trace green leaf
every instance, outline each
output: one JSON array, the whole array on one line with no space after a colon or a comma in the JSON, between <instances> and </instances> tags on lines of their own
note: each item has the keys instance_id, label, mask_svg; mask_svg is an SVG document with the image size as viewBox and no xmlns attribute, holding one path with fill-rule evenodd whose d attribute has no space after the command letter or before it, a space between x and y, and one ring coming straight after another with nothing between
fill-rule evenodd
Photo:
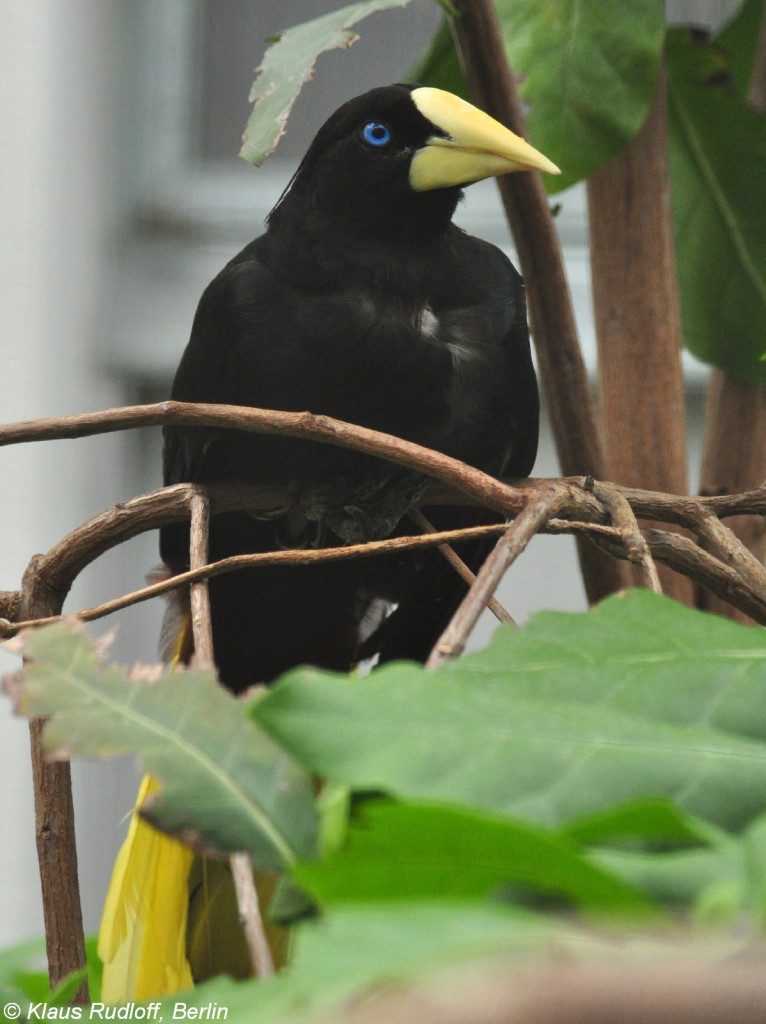
<instances>
[{"instance_id":1,"label":"green leaf","mask_svg":"<svg viewBox=\"0 0 766 1024\"><path fill-rule=\"evenodd\" d=\"M662 903L686 910L707 901L711 892L725 890L739 893L737 907L743 906L746 874L744 841L682 811L667 801L649 799L615 807L568 823L558 830L558 834L589 849L590 858Z\"/></svg>"},{"instance_id":2,"label":"green leaf","mask_svg":"<svg viewBox=\"0 0 766 1024\"><path fill-rule=\"evenodd\" d=\"M558 830L558 834L579 846L630 841L653 846L698 846L710 841L711 831L710 826L682 812L669 801L649 798L614 807L571 821Z\"/></svg>"},{"instance_id":3,"label":"green leaf","mask_svg":"<svg viewBox=\"0 0 766 1024\"><path fill-rule=\"evenodd\" d=\"M743 99L748 93L758 41L761 23L764 13L764 0L745 0L738 12L714 38L715 45L727 56L727 67L735 94Z\"/></svg>"},{"instance_id":4,"label":"green leaf","mask_svg":"<svg viewBox=\"0 0 766 1024\"><path fill-rule=\"evenodd\" d=\"M609 913L646 912L652 905L638 890L594 865L565 842L539 829L510 819L454 807L374 801L365 805L352 824L345 847L321 863L298 863L291 872L297 882L322 904L378 900L483 899L498 892L506 886L519 886L567 901L576 906Z\"/></svg>"},{"instance_id":5,"label":"green leaf","mask_svg":"<svg viewBox=\"0 0 766 1024\"><path fill-rule=\"evenodd\" d=\"M562 168L562 176L545 178L550 192L558 192L592 173L620 150L644 122L655 90L665 31L662 6L654 0L633 0L619 5L612 0L546 0L499 0L497 7L509 62L514 72L522 75L521 94L529 105L528 126L531 142ZM441 28L427 55L413 72L420 82L456 91L462 82L446 24Z\"/></svg>"},{"instance_id":6,"label":"green leaf","mask_svg":"<svg viewBox=\"0 0 766 1024\"><path fill-rule=\"evenodd\" d=\"M385 666L367 679L349 679L311 669L287 674L253 709L256 719L306 766L332 780L360 789L377 789L412 798L452 802L501 811L553 825L621 803L651 797L671 799L683 810L728 828L741 828L766 806L766 650L762 632L692 610L643 590L606 600L589 614L541 613L523 630L500 629L489 649L431 673L409 664Z\"/></svg>"},{"instance_id":7,"label":"green leaf","mask_svg":"<svg viewBox=\"0 0 766 1024\"><path fill-rule=\"evenodd\" d=\"M441 22L432 41L407 75L408 82L444 89L466 99L470 99L466 81L458 59L449 23L445 17Z\"/></svg>"},{"instance_id":8,"label":"green leaf","mask_svg":"<svg viewBox=\"0 0 766 1024\"><path fill-rule=\"evenodd\" d=\"M740 911L744 903L746 876L742 846L739 840L730 839L715 846L699 849L670 851L665 853L608 849L593 850L590 855L594 861L670 908L688 910L696 904L707 903L711 893L725 891L737 894L736 913ZM726 923L730 925L733 915L730 903ZM717 911L719 923L723 923L720 904Z\"/></svg>"},{"instance_id":9,"label":"green leaf","mask_svg":"<svg viewBox=\"0 0 766 1024\"><path fill-rule=\"evenodd\" d=\"M220 688L211 672L168 672L151 682L130 682L118 668L104 666L94 645L82 634L61 623L28 634L24 650L30 661L12 683L18 710L31 717L50 717L43 736L47 749L57 756L110 756L136 752L147 770L165 784L146 814L158 826L174 834L202 836L197 845L223 852L248 851L258 866L280 868L300 856L310 856L315 848L316 823L311 782L305 772L250 720L246 705Z\"/></svg>"},{"instance_id":10,"label":"green leaf","mask_svg":"<svg viewBox=\"0 0 766 1024\"><path fill-rule=\"evenodd\" d=\"M347 48L359 38L353 29L358 22L375 12L405 6L411 0L363 0L282 31L267 50L252 87L249 99L254 105L243 136L243 145L239 155L244 159L255 164L260 164L273 152L285 130L291 110L303 85L311 78L316 61L321 53L337 48Z\"/></svg>"},{"instance_id":11,"label":"green leaf","mask_svg":"<svg viewBox=\"0 0 766 1024\"><path fill-rule=\"evenodd\" d=\"M85 938L85 948L88 973L88 985L91 1002L101 1000L103 969L103 965L98 955L98 936L95 935Z\"/></svg>"},{"instance_id":12,"label":"green leaf","mask_svg":"<svg viewBox=\"0 0 766 1024\"><path fill-rule=\"evenodd\" d=\"M0 1013L7 1004L12 1003L24 1006L28 1001L45 1001L50 995L50 987L47 973L44 941L35 939L27 941L6 949L0 950Z\"/></svg>"},{"instance_id":13,"label":"green leaf","mask_svg":"<svg viewBox=\"0 0 766 1024\"><path fill-rule=\"evenodd\" d=\"M662 902L686 908L694 906L697 918L703 923L730 926L740 918L762 929L766 920L766 813L753 820L741 835L734 836L702 826L709 833L705 847L689 850L676 850L664 853L603 848L590 851L591 859Z\"/></svg>"},{"instance_id":14,"label":"green leaf","mask_svg":"<svg viewBox=\"0 0 766 1024\"><path fill-rule=\"evenodd\" d=\"M746 873L747 895L747 903L755 912L761 928L766 924L766 813L754 821L748 828L743 838Z\"/></svg>"},{"instance_id":15,"label":"green leaf","mask_svg":"<svg viewBox=\"0 0 766 1024\"><path fill-rule=\"evenodd\" d=\"M675 233L684 337L687 347L699 358L747 382L766 381L766 365L762 360L766 330L766 220L757 213L763 209L763 182L766 178L766 120L726 88L720 51L714 46L699 46L685 29L670 31L667 47L670 145Z\"/></svg>"}]
</instances>

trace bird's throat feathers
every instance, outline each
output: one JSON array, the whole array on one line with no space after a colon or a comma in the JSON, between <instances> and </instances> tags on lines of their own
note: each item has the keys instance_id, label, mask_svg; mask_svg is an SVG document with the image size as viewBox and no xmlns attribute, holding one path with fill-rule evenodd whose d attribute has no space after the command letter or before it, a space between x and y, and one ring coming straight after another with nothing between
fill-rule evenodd
<instances>
[{"instance_id":1,"label":"bird's throat feathers","mask_svg":"<svg viewBox=\"0 0 766 1024\"><path fill-rule=\"evenodd\" d=\"M343 281L397 288L398 281L410 288L422 274L437 264L450 240L451 219L462 193L457 189L446 189L420 194L403 192L396 203L391 204L389 194L382 196L367 191L360 203L356 190L347 191L342 201L315 192L311 183L301 183L299 172L269 218L268 242L271 268L284 280L301 280L304 287L311 280L318 288Z\"/></svg>"}]
</instances>

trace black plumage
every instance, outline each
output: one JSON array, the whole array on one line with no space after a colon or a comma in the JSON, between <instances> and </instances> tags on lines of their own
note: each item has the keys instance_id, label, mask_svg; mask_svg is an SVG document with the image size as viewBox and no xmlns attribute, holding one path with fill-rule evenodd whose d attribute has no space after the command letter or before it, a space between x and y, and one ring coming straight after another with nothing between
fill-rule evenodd
<instances>
[{"instance_id":1,"label":"black plumage","mask_svg":"<svg viewBox=\"0 0 766 1024\"><path fill-rule=\"evenodd\" d=\"M479 152L475 172L462 166L478 148L471 134L476 115L484 132L486 116L444 92L400 85L376 89L343 105L322 127L268 221L268 229L230 262L204 291L173 387L172 398L320 413L384 431L454 456L493 474L528 475L538 446L538 395L530 353L522 280L502 251L461 231L450 222L465 183L504 170L552 166L527 145L517 166L512 151ZM361 653L424 659L466 588L435 552L306 567L271 567L214 577L210 585L216 659L223 683L236 692L303 662L347 670ZM419 477L372 458L312 442L201 428L169 427L165 429L164 482L241 480L288 485L296 500L292 510L267 521L241 513L217 516L211 526L210 559L288 546L325 545L413 530L405 514L423 488ZM188 530L175 525L162 530L161 552L172 572L188 565ZM432 518L444 528L477 521L477 510L436 509ZM381 627L381 610L394 602L399 606ZM455 125L469 127L462 145ZM476 546L468 557L475 563L482 552Z\"/></svg>"}]
</instances>

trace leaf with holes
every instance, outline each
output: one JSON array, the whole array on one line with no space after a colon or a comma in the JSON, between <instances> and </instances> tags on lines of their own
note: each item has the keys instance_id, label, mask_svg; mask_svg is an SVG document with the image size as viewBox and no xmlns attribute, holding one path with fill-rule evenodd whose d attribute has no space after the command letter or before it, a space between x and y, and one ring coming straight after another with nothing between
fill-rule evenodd
<instances>
[{"instance_id":1,"label":"leaf with holes","mask_svg":"<svg viewBox=\"0 0 766 1024\"><path fill-rule=\"evenodd\" d=\"M47 717L43 743L53 756L104 757L138 752L145 769L164 783L146 816L165 831L195 838L196 845L224 853L250 851L257 865L279 869L299 856L310 857L315 849L316 826L312 786L307 774L250 719L246 706L219 687L212 672L172 671L151 680L130 681L119 668L105 666L96 647L80 632L59 624L28 633L23 646L27 661L21 673L6 682L19 712L30 717Z\"/></svg>"},{"instance_id":2,"label":"leaf with holes","mask_svg":"<svg viewBox=\"0 0 766 1024\"><path fill-rule=\"evenodd\" d=\"M348 47L358 39L353 27L361 20L378 11L405 6L411 0L363 0L297 25L280 33L266 52L251 90L249 100L254 106L245 130L240 156L251 163L260 164L274 151L285 130L290 113L303 85L312 77L314 66L320 54L332 49Z\"/></svg>"}]
</instances>

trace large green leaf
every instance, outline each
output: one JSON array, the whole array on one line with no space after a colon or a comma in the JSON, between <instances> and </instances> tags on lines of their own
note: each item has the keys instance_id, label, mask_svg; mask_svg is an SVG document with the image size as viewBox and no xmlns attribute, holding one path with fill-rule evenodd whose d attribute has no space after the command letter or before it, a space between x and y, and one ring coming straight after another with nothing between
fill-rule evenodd
<instances>
[{"instance_id":1,"label":"large green leaf","mask_svg":"<svg viewBox=\"0 0 766 1024\"><path fill-rule=\"evenodd\" d=\"M295 101L303 85L311 78L316 61L320 54L329 50L351 46L359 36L352 29L360 21L375 12L406 5L411 0L365 0L349 5L283 31L272 41L273 45L267 50L250 93L250 101L254 106L245 130L240 156L255 164L260 164L273 152L285 130L286 124Z\"/></svg>"},{"instance_id":2,"label":"large green leaf","mask_svg":"<svg viewBox=\"0 0 766 1024\"><path fill-rule=\"evenodd\" d=\"M376 801L366 805L353 823L345 846L322 863L299 863L291 871L298 883L323 904L354 901L454 898L464 899L488 897L507 886L520 886L568 901L574 905L613 914L646 911L652 904L632 886L596 866L562 839L515 820L461 808Z\"/></svg>"},{"instance_id":3,"label":"large green leaf","mask_svg":"<svg viewBox=\"0 0 766 1024\"><path fill-rule=\"evenodd\" d=\"M515 73L524 75L520 92L529 105L527 122L531 141L563 169L560 177L544 179L550 191L558 192L587 176L618 152L644 122L654 93L665 30L662 6L655 0L633 0L629 3L597 0L498 0L497 6L509 61ZM429 52L412 74L420 81L455 91L461 87L461 77L447 27L442 26Z\"/></svg>"},{"instance_id":4,"label":"large green leaf","mask_svg":"<svg viewBox=\"0 0 766 1024\"><path fill-rule=\"evenodd\" d=\"M12 685L18 710L29 716L50 717L43 736L47 749L56 756L109 756L138 752L146 769L161 780L163 787L146 816L170 833L197 836L199 845L223 852L249 851L258 865L277 868L314 851L316 826L311 782L306 773L251 720L244 705L218 685L212 672L169 672L151 682L130 682L119 668L104 666L97 651L84 634L59 624L28 634L24 652L29 660Z\"/></svg>"},{"instance_id":5,"label":"large green leaf","mask_svg":"<svg viewBox=\"0 0 766 1024\"><path fill-rule=\"evenodd\" d=\"M697 356L748 382L766 381L766 231L763 182L766 178L766 120L727 87L726 69L718 46L700 46L686 30L674 30L668 36L670 152L676 244L685 345Z\"/></svg>"},{"instance_id":6,"label":"large green leaf","mask_svg":"<svg viewBox=\"0 0 766 1024\"><path fill-rule=\"evenodd\" d=\"M654 796L674 800L682 809L727 828L740 828L766 808L766 649L762 632L688 609L651 593L639 591L607 600L589 614L541 613L523 630L501 629L489 649L431 673L409 664L385 666L368 679L351 679L313 670L296 671L283 678L252 710L259 721L307 766L336 782L413 797L450 801L512 813L542 823L555 824L623 802Z\"/></svg>"}]
</instances>

